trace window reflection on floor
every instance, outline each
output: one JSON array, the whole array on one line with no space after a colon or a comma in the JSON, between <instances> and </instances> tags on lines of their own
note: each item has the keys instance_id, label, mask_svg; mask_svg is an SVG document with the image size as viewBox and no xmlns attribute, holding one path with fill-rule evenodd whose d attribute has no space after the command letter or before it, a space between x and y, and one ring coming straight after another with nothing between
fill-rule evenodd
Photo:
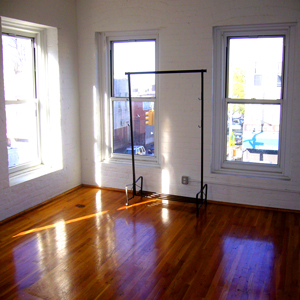
<instances>
[{"instance_id":1,"label":"window reflection on floor","mask_svg":"<svg viewBox=\"0 0 300 300\"><path fill-rule=\"evenodd\" d=\"M250 295L262 290L263 289L271 290L275 283L273 274L274 266L275 248L273 242L265 240L258 239L242 238L230 236L224 236L222 243L223 254L219 268L223 271L222 276L222 280L224 285L228 282L232 282L237 273L239 276L239 286L237 289L241 292L246 292Z\"/></svg>"}]
</instances>

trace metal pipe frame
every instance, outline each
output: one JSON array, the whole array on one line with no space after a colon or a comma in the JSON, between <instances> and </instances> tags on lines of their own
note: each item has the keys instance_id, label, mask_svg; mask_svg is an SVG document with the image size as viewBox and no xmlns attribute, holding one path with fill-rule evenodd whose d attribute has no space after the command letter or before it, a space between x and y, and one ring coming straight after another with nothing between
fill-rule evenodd
<instances>
[{"instance_id":1,"label":"metal pipe frame","mask_svg":"<svg viewBox=\"0 0 300 300\"><path fill-rule=\"evenodd\" d=\"M126 185L125 189L126 195L126 205L129 205L129 201L137 195L136 188L138 180L141 180L140 193L141 195L143 192L143 178L141 175L136 181L135 165L134 152L133 129L132 107L131 86L130 76L132 75L155 74L159 75L160 74L174 74L197 73L201 73L201 134L201 172L200 191L196 195L196 202L197 218L199 215L199 209L202 205L204 201L207 205L207 184L203 185L203 143L204 137L203 139L204 133L204 73L208 71L205 69L198 69L194 70L173 70L159 71L137 72L126 72L125 74L128 78L128 84L129 106L130 114L131 140L132 162L132 185ZM133 193L132 197L128 198L128 186L132 186ZM199 202L199 193L200 195L200 205Z\"/></svg>"}]
</instances>

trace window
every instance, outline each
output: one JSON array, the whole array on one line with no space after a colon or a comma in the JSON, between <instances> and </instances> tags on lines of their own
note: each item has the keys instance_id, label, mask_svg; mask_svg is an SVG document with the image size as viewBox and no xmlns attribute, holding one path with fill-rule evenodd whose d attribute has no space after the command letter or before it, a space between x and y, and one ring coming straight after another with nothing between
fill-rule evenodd
<instances>
[{"instance_id":1,"label":"window","mask_svg":"<svg viewBox=\"0 0 300 300\"><path fill-rule=\"evenodd\" d=\"M107 48L108 75L109 81L107 90L109 95L109 102L110 112L105 116L110 118L109 122L110 127L104 135L109 136L109 141L110 149L108 155L114 160L122 161L127 161L131 160L130 114L128 96L128 77L124 72L140 72L155 71L157 64L157 38L156 34L150 34L136 35L135 32L134 36L118 35L106 37L105 43ZM157 161L157 113L156 104L157 100L156 83L156 76L152 74L144 74L142 75L131 75L131 85L133 128L134 150L137 162L147 163L152 163Z\"/></svg>"},{"instance_id":2,"label":"window","mask_svg":"<svg viewBox=\"0 0 300 300\"><path fill-rule=\"evenodd\" d=\"M287 130L288 98L288 84L286 77L290 68L288 61L292 31L290 26L285 25L281 26L266 26L218 27L214 28L214 95L213 112L214 116L213 137L213 149L212 168L213 172L269 177L286 177L287 171L287 147L289 139Z\"/></svg>"},{"instance_id":3,"label":"window","mask_svg":"<svg viewBox=\"0 0 300 300\"><path fill-rule=\"evenodd\" d=\"M56 117L60 115L59 102L59 88L57 38L57 29L51 27L8 18L1 16L3 72L3 79L6 115L6 122L8 161L9 172L11 176L19 175L42 166L52 167L61 165L61 154L60 127ZM56 154L55 158L50 156Z\"/></svg>"},{"instance_id":4,"label":"window","mask_svg":"<svg viewBox=\"0 0 300 300\"><path fill-rule=\"evenodd\" d=\"M20 35L2 32L3 63L4 85L5 94L6 114L8 158L9 169L12 169L40 164L41 160L40 153L39 121L39 105L36 94L36 79L35 72L36 68L35 53L35 49L36 37L26 36L22 32Z\"/></svg>"},{"instance_id":5,"label":"window","mask_svg":"<svg viewBox=\"0 0 300 300\"><path fill-rule=\"evenodd\" d=\"M254 79L254 85L257 86L261 86L262 84L261 66L261 63L260 62L256 62L255 64Z\"/></svg>"}]
</instances>

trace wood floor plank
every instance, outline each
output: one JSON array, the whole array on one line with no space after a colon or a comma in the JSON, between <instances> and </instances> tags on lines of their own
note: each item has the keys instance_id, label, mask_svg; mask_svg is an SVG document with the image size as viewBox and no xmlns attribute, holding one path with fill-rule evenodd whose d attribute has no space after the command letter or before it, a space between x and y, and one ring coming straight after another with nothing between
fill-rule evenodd
<instances>
[{"instance_id":1,"label":"wood floor plank","mask_svg":"<svg viewBox=\"0 0 300 300\"><path fill-rule=\"evenodd\" d=\"M201 208L199 218L195 218L195 205L146 197L136 197L129 206L124 208L125 200L124 193L87 187L83 187L0 225L0 299L162 299L300 299L300 214L293 212L284 212L211 204Z\"/></svg>"}]
</instances>

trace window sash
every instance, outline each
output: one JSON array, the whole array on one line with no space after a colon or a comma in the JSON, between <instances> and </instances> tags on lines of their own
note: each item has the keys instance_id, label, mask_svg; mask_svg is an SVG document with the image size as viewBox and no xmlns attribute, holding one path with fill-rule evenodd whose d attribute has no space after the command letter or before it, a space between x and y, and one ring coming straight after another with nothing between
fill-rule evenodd
<instances>
[{"instance_id":1,"label":"window sash","mask_svg":"<svg viewBox=\"0 0 300 300\"><path fill-rule=\"evenodd\" d=\"M114 152L115 145L114 144L114 129L115 131L114 124L115 122L114 117L114 113L113 104L115 101L118 102L124 102L124 103L128 102L128 99L118 98L117 98L111 101L111 109L112 113L111 122L111 132L112 150L111 157L114 158L118 159L131 160L131 156L127 154L122 153ZM136 98L132 101L133 107L133 115L134 113L135 108L134 107L134 103L140 103L153 102L154 104L154 110L156 110L155 101L152 101L152 99L155 100L155 98ZM155 149L154 155L136 155L136 159L138 160L145 161L153 161L153 160L157 155L157 149ZM144 131L145 137L145 143L147 140L147 132L150 129L151 131L151 126L147 129L145 126L145 133ZM154 145L158 145L156 143L156 135L157 135L156 131L157 125L154 130ZM144 146L146 149L146 144L141 143L141 144L137 142L137 143L136 147L138 145ZM145 122L147 121L143 119L143 109L141 117L142 120L139 122ZM135 122L133 119L133 123L132 125L134 130L138 128L135 128ZM139 129L143 128L143 126L144 125L139 125ZM128 116L129 114L129 107L128 109Z\"/></svg>"},{"instance_id":2,"label":"window sash","mask_svg":"<svg viewBox=\"0 0 300 300\"><path fill-rule=\"evenodd\" d=\"M282 149L281 145L282 131L282 106L283 100L258 100L254 101L249 99L237 99L225 98L223 100L225 113L224 111L224 119L222 135L222 159L223 165L226 169L231 168L250 170L254 168L260 169L269 169L273 172L280 172L280 161ZM231 161L227 159L227 138L228 106L230 104L255 104L276 105L280 106L279 136L278 151L278 157L277 164L272 164L264 163L262 168L261 163L257 162Z\"/></svg>"},{"instance_id":3,"label":"window sash","mask_svg":"<svg viewBox=\"0 0 300 300\"><path fill-rule=\"evenodd\" d=\"M21 171L25 169L27 169L32 168L41 164L41 153L40 136L39 115L38 110L39 112L39 105L38 101L29 101L23 100L21 101L5 101L6 106L13 105L15 105L30 104L35 106L34 110L35 120L33 121L35 124L35 128L36 144L35 142L36 150L35 148L36 154L35 159L33 159L27 162L21 163L15 166L10 167L9 170L9 174Z\"/></svg>"},{"instance_id":4,"label":"window sash","mask_svg":"<svg viewBox=\"0 0 300 300\"><path fill-rule=\"evenodd\" d=\"M2 35L2 43L3 41L3 37L14 38L14 37L26 40L26 39L30 41L31 45L30 44L31 50L30 48L31 55L31 59L30 57L31 63L30 69L31 73L31 81L30 79L31 90L30 95L31 93L31 97L24 97L24 95L21 96L23 97L7 97L7 92L12 90L10 89L12 88L5 90L5 99L8 100L25 100L31 98L36 97L36 63L35 44L36 36L29 35L27 36L19 32L12 33L12 31L7 32L3 30ZM5 81L6 77L7 76L4 76L4 83L8 83ZM4 70L3 71L5 75L5 68L4 66ZM4 65L5 67L4 60L3 61L3 67Z\"/></svg>"},{"instance_id":5,"label":"window sash","mask_svg":"<svg viewBox=\"0 0 300 300\"><path fill-rule=\"evenodd\" d=\"M4 18L4 22L2 24L2 35L14 36L27 38L32 40L32 62L33 64L32 69L33 95L36 98L18 99L5 99L5 105L14 105L31 104L35 105L35 119L34 123L36 124L36 142L37 140L36 158L24 163L21 163L15 166L9 167L9 175L14 173L31 169L41 165L42 161L41 152L40 122L40 106L38 96L38 82L39 72L37 67L38 61L38 54L36 50L36 46L40 40L40 35L39 31L28 28L24 29L15 25L10 25L8 21Z\"/></svg>"},{"instance_id":6,"label":"window sash","mask_svg":"<svg viewBox=\"0 0 300 300\"><path fill-rule=\"evenodd\" d=\"M270 39L275 38L282 38L283 40L282 57L281 67L280 68L281 74L280 96L275 98L272 98L272 100L281 99L283 98L284 92L284 83L283 85L285 75L284 73L285 59L286 35L284 34L274 34L269 33L264 35L263 34L259 34L239 35L230 34L226 35L225 45L226 51L226 70L225 79L226 77L225 84L225 93L226 97L229 97L230 83L230 71L232 72L232 70L230 70L231 65L230 63L231 49L231 41L236 41L240 39L246 39L251 40L252 38L254 42L255 42L261 38L267 39L270 38ZM256 70L253 73L253 75L260 75L261 77L261 73L256 73ZM258 98L252 97L250 99L250 97L246 99L252 100ZM277 71L276 75L278 75L278 65L277 67ZM232 98L231 96L231 99L240 99L238 98ZM255 64L255 70L257 67ZM278 87L277 83L275 87Z\"/></svg>"},{"instance_id":7,"label":"window sash","mask_svg":"<svg viewBox=\"0 0 300 300\"><path fill-rule=\"evenodd\" d=\"M125 39L127 38L121 39L115 39L111 38L113 39L109 39L110 61L109 59L110 69L110 94L111 98L126 98L126 96L115 96L114 83L115 85L115 76L114 72L115 68L114 51L114 43L118 44L122 43L149 42L154 42L155 51L154 56L155 61L154 64L155 64L154 69L156 69L156 63L157 49L156 44L157 42L155 38L148 38L150 39L145 38ZM156 85L156 76L154 75L132 75L131 78L131 89L132 89L134 81L136 77L141 77L150 76L155 78L155 87ZM132 97L133 98L154 98L157 96L153 97L144 96L138 97L134 96L133 91L131 91ZM151 70L140 70L142 69L135 67L138 69L134 71L153 71ZM132 70L125 70L126 72ZM129 86L127 82L126 87ZM127 76L126 79L124 80L127 80Z\"/></svg>"},{"instance_id":8,"label":"window sash","mask_svg":"<svg viewBox=\"0 0 300 300\"><path fill-rule=\"evenodd\" d=\"M264 100L252 101L248 99L244 99L240 101L242 99L236 99L226 98L222 100L223 104L223 111L224 111L222 119L223 119L222 126L221 143L222 155L221 162L223 168L229 170L229 169L236 170L246 170L250 171L254 170L279 173L282 172L281 163L282 143L282 121L283 109L282 100ZM248 162L230 161L226 159L227 155L227 124L228 108L228 104L235 104L233 103L246 104L267 104L269 105L276 104L280 105L280 129L279 133L278 156L278 160L277 164L264 164L252 162Z\"/></svg>"},{"instance_id":9,"label":"window sash","mask_svg":"<svg viewBox=\"0 0 300 300\"><path fill-rule=\"evenodd\" d=\"M282 112L282 96L284 92L282 85L280 99L259 99L253 98L241 99L237 97L235 98L225 98L224 120L223 127L223 134L222 157L223 165L228 167L233 163L232 167L239 169L240 168L250 169L255 168L261 168L257 165L261 163L258 162L246 162L242 161L235 164L237 162L227 159L227 148L228 146L227 141L228 137L227 134L228 126L227 128L228 116L228 104L234 103L247 104L280 104L280 111ZM231 64L230 44L231 40L236 41L239 39L253 39L253 43L257 41L256 38L271 38L269 37L278 38L283 38L283 44L285 41L285 35L280 35L276 34L270 35L264 35L260 34L255 36L247 36L243 35L235 36L228 35L226 39L226 64L225 77L226 79L224 83L225 94L228 95L230 87L230 80L234 79L229 77L229 73ZM264 163L264 167L268 168L270 165L273 170L273 166L278 169L280 165L280 155L282 146L281 137L279 134L278 154L277 163L275 164L268 163ZM285 58L283 49L282 65L284 66ZM282 113L280 115L280 132L282 125ZM282 79L280 80L284 81L284 75L282 72ZM242 166L245 164L245 167Z\"/></svg>"},{"instance_id":10,"label":"window sash","mask_svg":"<svg viewBox=\"0 0 300 300\"><path fill-rule=\"evenodd\" d=\"M128 38L128 36L121 36L111 37L107 38L108 51L109 79L109 89L110 122L110 143L111 147L110 158L119 162L128 162L132 160L131 155L119 153L114 153L113 136L113 128L114 124L113 115L113 101L128 101L128 97L114 97L113 94L114 89L113 84L113 63L112 42L126 42L134 40L143 41L155 41L155 69L157 69L158 60L157 59L157 53L158 55L157 46L158 48L156 34L148 38L146 33L146 36L142 35L138 35L133 38ZM154 156L142 155L135 155L135 159L137 163L141 162L146 165L148 164L151 165L155 161L157 161L158 146L158 127L157 123L158 115L156 112L155 117L155 129L154 136L155 154ZM155 74L155 97L131 97L132 102L152 102L156 103L157 99L157 77ZM155 111L157 107L155 104ZM146 71L152 71L151 69Z\"/></svg>"}]
</instances>

